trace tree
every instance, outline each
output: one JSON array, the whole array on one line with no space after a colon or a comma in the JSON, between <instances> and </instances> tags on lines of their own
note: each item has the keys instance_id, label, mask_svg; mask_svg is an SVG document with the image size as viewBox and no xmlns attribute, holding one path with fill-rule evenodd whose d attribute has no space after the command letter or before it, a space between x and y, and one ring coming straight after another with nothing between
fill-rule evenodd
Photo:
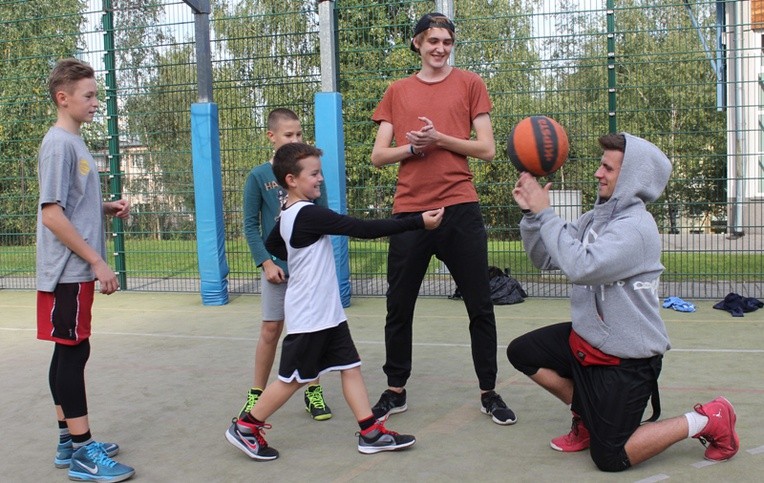
<instances>
[{"instance_id":1,"label":"tree","mask_svg":"<svg viewBox=\"0 0 764 483\"><path fill-rule=\"evenodd\" d=\"M318 19L314 2L303 0L247 0L237 3L214 1L214 25L219 55L222 59L217 70L216 95L222 92L225 96L221 101L221 121L233 130L229 145L232 149L226 166L247 169L253 167L253 154L258 160L257 164L269 158L271 147L265 135L267 114L272 108L287 107L297 112L307 133L312 125L313 97L319 86L320 73L317 29Z\"/></svg>"},{"instance_id":2,"label":"tree","mask_svg":"<svg viewBox=\"0 0 764 483\"><path fill-rule=\"evenodd\" d=\"M196 99L195 69L193 59L193 45L170 48L159 56L155 76L145 81L144 94L134 96L125 101L129 109L129 125L131 130L128 139L134 139L139 147L144 177L128 180L125 187L136 193L148 194L147 206L139 207L139 212L146 211L156 217L148 228L145 221L141 228L153 235L162 238L162 232L180 231L182 236L191 236L194 205L193 174L191 158L190 106Z\"/></svg>"},{"instance_id":3,"label":"tree","mask_svg":"<svg viewBox=\"0 0 764 483\"><path fill-rule=\"evenodd\" d=\"M615 11L616 51L616 118L619 130L644 136L662 149L674 163L674 172L665 196L669 199L668 209L656 203L650 208L663 225L675 230L674 221L669 214L679 200L689 200L685 208L690 214L701 213L718 214L725 200L725 116L715 108L715 78L682 4L664 1L657 5L653 1L647 9L643 1L629 0L620 3ZM564 75L555 76L554 90L561 93L577 90L588 93L583 100L564 96L562 101L578 113L578 122L567 125L574 136L584 137L587 132L603 133L607 131L608 94L606 58L601 37L604 30L604 14L585 20L579 18L575 25L585 29L583 38L573 56L576 60ZM590 143L577 153L582 160L597 160L599 151L595 143ZM712 24L715 17L710 5L696 10L705 25ZM584 191L585 204L593 203L593 190Z\"/></svg>"},{"instance_id":4,"label":"tree","mask_svg":"<svg viewBox=\"0 0 764 483\"><path fill-rule=\"evenodd\" d=\"M0 42L0 158L0 231L4 235L0 244L28 244L34 241L37 202L39 198L37 179L37 151L45 133L55 119L55 108L47 91L47 78L53 65L61 58L75 56L81 33L83 3L78 0L38 0L0 3L0 17L3 27ZM57 15L50 15L53 10Z\"/></svg>"},{"instance_id":5,"label":"tree","mask_svg":"<svg viewBox=\"0 0 764 483\"><path fill-rule=\"evenodd\" d=\"M181 143L191 137L181 127L185 117L174 110L179 107L169 103L178 100L167 97L160 82L175 81L176 71L168 72L163 66L184 56L182 50L165 47L176 44L173 31L163 27L164 13L162 4L154 0L112 0L114 15L114 37L118 93L118 110L122 169L131 164L138 169L125 175L123 189L134 205L133 214L126 224L126 229L131 235L161 239L174 230L191 231L189 208L193 202L188 196L190 181L187 170L182 168L189 149ZM187 77L183 79L193 85L194 80ZM193 62L188 57L184 62Z\"/></svg>"}]
</instances>

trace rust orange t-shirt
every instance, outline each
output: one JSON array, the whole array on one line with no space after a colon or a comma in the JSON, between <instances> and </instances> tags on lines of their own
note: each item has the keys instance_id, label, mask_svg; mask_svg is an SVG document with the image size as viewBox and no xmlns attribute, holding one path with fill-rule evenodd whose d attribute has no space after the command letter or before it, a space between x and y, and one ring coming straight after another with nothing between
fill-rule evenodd
<instances>
[{"instance_id":1,"label":"rust orange t-shirt","mask_svg":"<svg viewBox=\"0 0 764 483\"><path fill-rule=\"evenodd\" d=\"M422 129L423 124L419 117L429 117L438 132L462 139L469 139L473 121L478 115L491 112L491 104L485 84L477 74L454 67L446 78L437 82L426 82L414 75L397 81L390 85L371 118L378 123L385 121L393 125L395 143L400 146L408 143L405 136L406 132ZM400 162L399 166L397 187L394 199L393 213L417 212L462 203L479 201L466 156L443 149L433 147L428 148L424 157L412 156Z\"/></svg>"}]
</instances>

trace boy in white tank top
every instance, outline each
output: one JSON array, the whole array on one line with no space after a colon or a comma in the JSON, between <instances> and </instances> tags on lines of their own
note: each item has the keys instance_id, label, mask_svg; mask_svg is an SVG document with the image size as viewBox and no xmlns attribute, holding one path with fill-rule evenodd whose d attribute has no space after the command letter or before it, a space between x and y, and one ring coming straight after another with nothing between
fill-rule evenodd
<instances>
[{"instance_id":1,"label":"boy in white tank top","mask_svg":"<svg viewBox=\"0 0 764 483\"><path fill-rule=\"evenodd\" d=\"M288 260L290 276L285 302L285 321L287 336L283 339L278 380L268 385L251 411L232 424L226 433L227 440L253 459L270 460L278 458L278 451L268 446L262 431L271 427L264 422L283 405L303 385L330 371L340 371L344 395L359 424L358 451L365 454L403 449L416 443L414 436L398 434L385 428L384 421L372 412L366 388L360 369L361 361L350 334L340 299L331 242L327 235L344 235L362 238L374 238L410 230L436 228L441 222L443 209L435 209L408 218L377 220L361 220L340 214L309 202L319 196L323 178L321 174L320 150L307 144L291 143L279 148L274 157L273 170L278 182L289 193L279 221L266 242L266 248L277 257Z\"/></svg>"}]
</instances>

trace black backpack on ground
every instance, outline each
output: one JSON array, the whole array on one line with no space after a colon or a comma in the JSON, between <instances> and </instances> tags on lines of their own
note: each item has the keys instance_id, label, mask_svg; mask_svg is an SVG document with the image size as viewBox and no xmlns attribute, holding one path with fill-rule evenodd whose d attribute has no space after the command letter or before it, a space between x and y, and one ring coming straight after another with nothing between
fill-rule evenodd
<instances>
[{"instance_id":1,"label":"black backpack on ground","mask_svg":"<svg viewBox=\"0 0 764 483\"><path fill-rule=\"evenodd\" d=\"M491 294L491 299L494 305L503 305L519 303L523 302L527 294L519 282L509 274L509 269L507 268L503 271L497 267L493 266L488 266L489 283L489 287ZM463 299L458 286L453 294L448 298L454 300Z\"/></svg>"}]
</instances>

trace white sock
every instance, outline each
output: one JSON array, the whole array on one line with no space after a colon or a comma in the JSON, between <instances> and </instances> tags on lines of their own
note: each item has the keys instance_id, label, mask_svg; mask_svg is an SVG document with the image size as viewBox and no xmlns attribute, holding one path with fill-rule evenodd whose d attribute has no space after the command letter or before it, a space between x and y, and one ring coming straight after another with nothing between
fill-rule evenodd
<instances>
[{"instance_id":1,"label":"white sock","mask_svg":"<svg viewBox=\"0 0 764 483\"><path fill-rule=\"evenodd\" d=\"M699 433L704 429L708 422L708 417L701 414L695 411L685 413L689 428L688 435L689 438L693 437Z\"/></svg>"}]
</instances>

